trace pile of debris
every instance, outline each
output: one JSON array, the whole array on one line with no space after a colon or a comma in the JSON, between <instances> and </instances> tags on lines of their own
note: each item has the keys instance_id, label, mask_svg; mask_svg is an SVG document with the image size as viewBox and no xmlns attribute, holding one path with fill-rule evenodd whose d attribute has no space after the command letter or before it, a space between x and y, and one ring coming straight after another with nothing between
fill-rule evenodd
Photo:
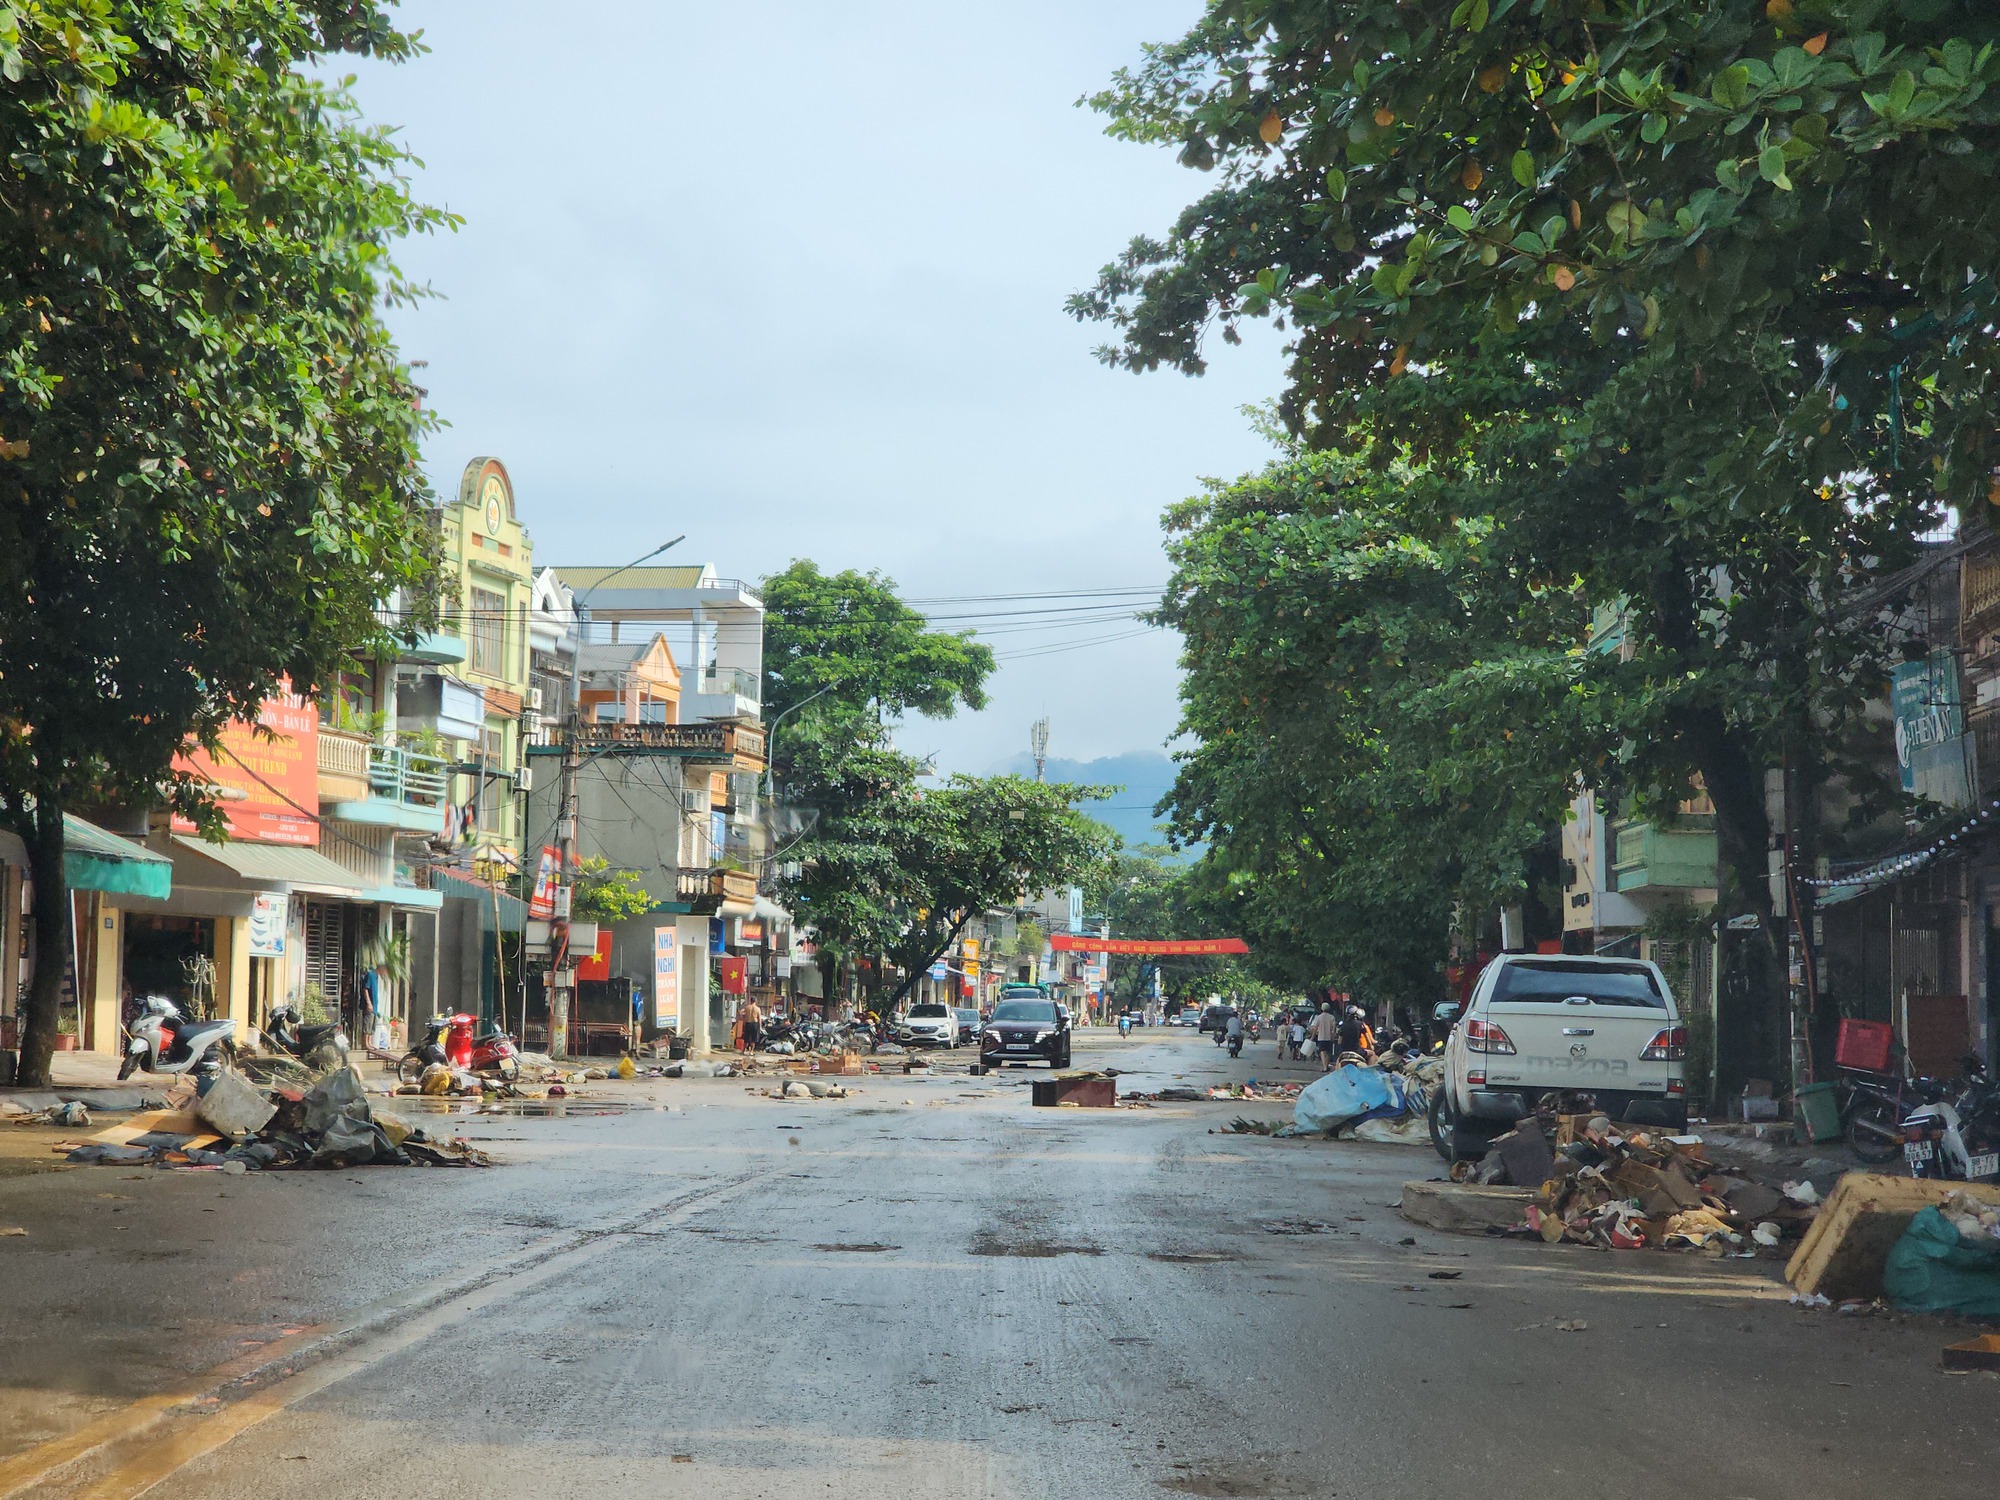
<instances>
[{"instance_id":1,"label":"pile of debris","mask_svg":"<svg viewBox=\"0 0 2000 1500\"><path fill-rule=\"evenodd\" d=\"M1303 1088L1297 1096L1292 1126L1275 1133L1287 1137L1318 1135L1331 1139L1345 1136L1383 1143L1429 1145L1427 1119L1430 1094L1443 1070L1441 1058L1412 1058L1393 1052L1374 1064L1348 1053L1344 1061Z\"/></svg>"},{"instance_id":2,"label":"pile of debris","mask_svg":"<svg viewBox=\"0 0 2000 1500\"><path fill-rule=\"evenodd\" d=\"M1772 1252L1785 1241L1800 1239L1818 1212L1819 1197L1809 1182L1790 1182L1779 1188L1721 1172L1704 1155L1699 1137L1622 1131L1602 1115L1557 1116L1553 1143L1538 1116L1525 1119L1493 1142L1488 1155L1468 1174L1471 1181L1488 1186L1512 1185L1538 1189L1514 1233L1610 1249L1660 1248L1705 1251L1714 1254Z\"/></svg>"},{"instance_id":3,"label":"pile of debris","mask_svg":"<svg viewBox=\"0 0 2000 1500\"><path fill-rule=\"evenodd\" d=\"M824 1082L818 1079L803 1079L793 1078L774 1088L746 1089L749 1094L789 1100L812 1099L843 1099L862 1091L849 1089L842 1085Z\"/></svg>"},{"instance_id":4,"label":"pile of debris","mask_svg":"<svg viewBox=\"0 0 2000 1500\"><path fill-rule=\"evenodd\" d=\"M1265 1099L1278 1100L1296 1099L1304 1087L1301 1083L1251 1079L1244 1082L1213 1086L1207 1090L1206 1098L1219 1100Z\"/></svg>"},{"instance_id":5,"label":"pile of debris","mask_svg":"<svg viewBox=\"0 0 2000 1500\"><path fill-rule=\"evenodd\" d=\"M239 1172L291 1168L326 1168L380 1165L491 1166L493 1160L461 1138L437 1139L390 1112L371 1108L355 1070L344 1066L329 1072L304 1089L290 1082L260 1087L235 1072L224 1072L189 1106L141 1113L85 1142L62 1142L56 1147L71 1163L150 1164L171 1168Z\"/></svg>"}]
</instances>

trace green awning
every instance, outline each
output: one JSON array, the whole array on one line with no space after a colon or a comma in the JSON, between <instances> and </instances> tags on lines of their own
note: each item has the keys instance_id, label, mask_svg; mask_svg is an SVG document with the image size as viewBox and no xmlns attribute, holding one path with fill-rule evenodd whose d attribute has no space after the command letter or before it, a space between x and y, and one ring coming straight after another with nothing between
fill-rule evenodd
<instances>
[{"instance_id":1,"label":"green awning","mask_svg":"<svg viewBox=\"0 0 2000 1500\"><path fill-rule=\"evenodd\" d=\"M155 899L168 899L172 888L172 863L169 858L72 815L65 815L64 879L68 888L135 895Z\"/></svg>"},{"instance_id":2,"label":"green awning","mask_svg":"<svg viewBox=\"0 0 2000 1500\"><path fill-rule=\"evenodd\" d=\"M238 879L259 886L277 886L288 890L359 900L362 888L359 878L310 847L229 840L218 845L193 836L176 834L173 841L181 850L218 865ZM215 882L201 879L198 868L185 874L185 883L207 888Z\"/></svg>"}]
</instances>

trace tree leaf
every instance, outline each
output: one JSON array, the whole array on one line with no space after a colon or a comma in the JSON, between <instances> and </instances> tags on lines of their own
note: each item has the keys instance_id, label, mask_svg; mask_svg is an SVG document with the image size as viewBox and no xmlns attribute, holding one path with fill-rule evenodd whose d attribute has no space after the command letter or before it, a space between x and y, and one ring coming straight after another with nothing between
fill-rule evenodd
<instances>
[{"instance_id":1,"label":"tree leaf","mask_svg":"<svg viewBox=\"0 0 2000 1500\"><path fill-rule=\"evenodd\" d=\"M1536 165L1533 157L1526 149L1515 151L1510 160L1510 172L1517 184L1525 188L1536 187L1537 179Z\"/></svg>"}]
</instances>

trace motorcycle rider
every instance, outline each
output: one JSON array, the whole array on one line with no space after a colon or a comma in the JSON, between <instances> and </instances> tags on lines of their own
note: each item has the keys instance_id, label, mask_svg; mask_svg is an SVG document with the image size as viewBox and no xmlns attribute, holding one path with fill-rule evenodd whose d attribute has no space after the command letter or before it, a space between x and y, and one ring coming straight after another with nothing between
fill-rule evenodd
<instances>
[{"instance_id":1,"label":"motorcycle rider","mask_svg":"<svg viewBox=\"0 0 2000 1500\"><path fill-rule=\"evenodd\" d=\"M1244 1024L1240 1012L1232 1012L1227 1021L1225 1031L1229 1053L1232 1057L1240 1056L1244 1039Z\"/></svg>"}]
</instances>

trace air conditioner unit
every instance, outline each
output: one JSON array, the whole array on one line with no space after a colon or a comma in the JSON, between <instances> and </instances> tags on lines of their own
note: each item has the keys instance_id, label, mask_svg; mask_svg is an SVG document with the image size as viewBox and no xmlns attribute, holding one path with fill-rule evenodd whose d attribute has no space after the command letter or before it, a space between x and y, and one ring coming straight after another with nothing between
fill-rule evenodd
<instances>
[{"instance_id":1,"label":"air conditioner unit","mask_svg":"<svg viewBox=\"0 0 2000 1500\"><path fill-rule=\"evenodd\" d=\"M531 793L533 781L533 772L531 767L523 766L517 770L515 774L516 788L519 793Z\"/></svg>"},{"instance_id":2,"label":"air conditioner unit","mask_svg":"<svg viewBox=\"0 0 2000 1500\"><path fill-rule=\"evenodd\" d=\"M690 813L702 813L710 810L710 794L706 788L689 789L685 788L680 793L682 809Z\"/></svg>"},{"instance_id":3,"label":"air conditioner unit","mask_svg":"<svg viewBox=\"0 0 2000 1500\"><path fill-rule=\"evenodd\" d=\"M526 691L524 705L529 712L540 714L543 707L543 695L542 688L538 685L530 686Z\"/></svg>"}]
</instances>

